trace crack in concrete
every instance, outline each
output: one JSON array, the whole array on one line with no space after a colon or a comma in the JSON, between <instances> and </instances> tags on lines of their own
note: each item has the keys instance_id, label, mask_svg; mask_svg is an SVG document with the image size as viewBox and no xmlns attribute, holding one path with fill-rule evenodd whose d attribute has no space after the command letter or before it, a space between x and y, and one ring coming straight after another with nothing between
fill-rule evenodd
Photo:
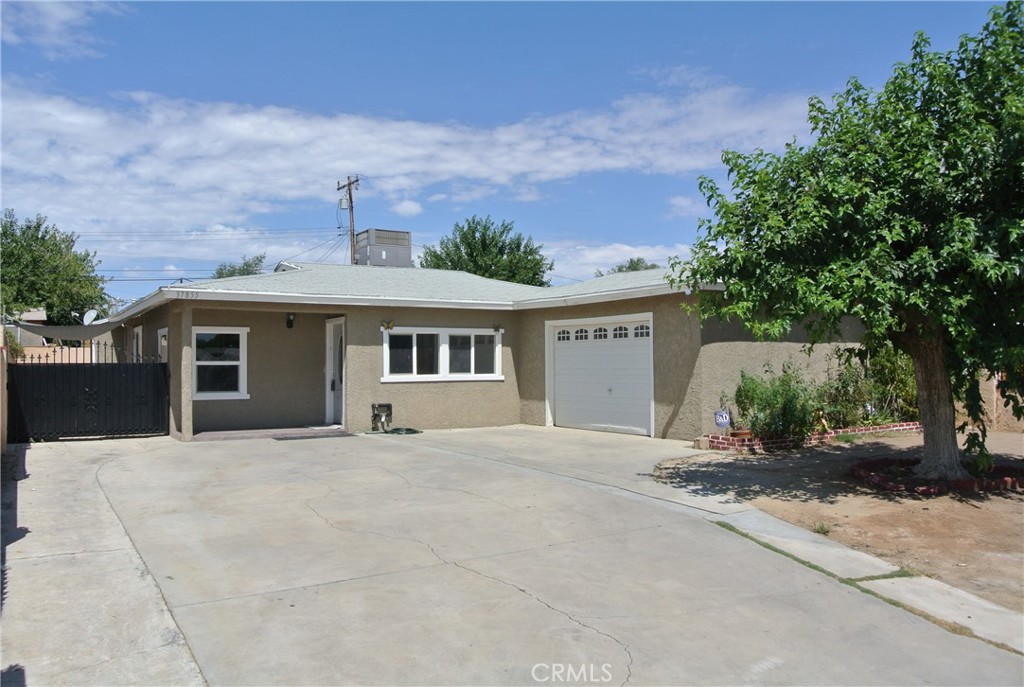
<instances>
[{"instance_id":1,"label":"crack in concrete","mask_svg":"<svg viewBox=\"0 0 1024 687\"><path fill-rule=\"evenodd\" d=\"M102 660L73 668L69 668L67 672L73 675L81 672L99 667L114 661L148 654L169 647L178 647L183 646L187 647L187 643L183 635L179 633L176 637L156 646L141 648L131 652L108 657ZM202 680L202 685L207 685L208 683L196 664L197 670L195 676Z\"/></svg>"},{"instance_id":2,"label":"crack in concrete","mask_svg":"<svg viewBox=\"0 0 1024 687\"><path fill-rule=\"evenodd\" d=\"M628 659L626 666L626 678L619 686L624 687L630 682L632 675L633 656L628 645L623 642L616 637L582 621L567 611L557 608L524 588L512 582L498 578L465 566L457 562L451 561L450 565L487 579L512 588L552 611L563 616L578 625L610 640L622 648Z\"/></svg>"},{"instance_id":3,"label":"crack in concrete","mask_svg":"<svg viewBox=\"0 0 1024 687\"><path fill-rule=\"evenodd\" d=\"M122 548L95 550L84 550L78 551L47 554L22 556L12 555L8 560L8 564L19 562L26 562L83 555L112 553L125 552L132 552L135 550L130 547L123 547Z\"/></svg>"},{"instance_id":4,"label":"crack in concrete","mask_svg":"<svg viewBox=\"0 0 1024 687\"><path fill-rule=\"evenodd\" d=\"M331 522L310 504L314 499L326 497L330 492L328 494L310 499L305 502L306 506L330 527L340 532L352 532L378 536L390 539L414 542L425 548L443 565L455 567L483 578L512 588L552 611L566 618L577 625L603 637L609 639L622 648L628 659L626 665L626 678L619 687L625 687L630 681L632 674L633 655L626 644L614 636L582 621L568 612L558 608L525 589L511 582L492 576L466 566L456 561L449 560L440 555L432 545L415 537L389 534L380 532L350 528L339 528Z\"/></svg>"},{"instance_id":5,"label":"crack in concrete","mask_svg":"<svg viewBox=\"0 0 1024 687\"><path fill-rule=\"evenodd\" d=\"M120 530L127 539L135 557L141 565L144 572L143 576L151 582L159 597L161 604L172 624L175 632L183 641L192 665L198 673L203 685L208 685L206 677L185 634L178 621L159 581L153 574L141 552L138 545L125 525L102 481L101 474L106 467L119 459L111 458L96 467L93 473L93 479L103 496L111 512L117 520Z\"/></svg>"},{"instance_id":6,"label":"crack in concrete","mask_svg":"<svg viewBox=\"0 0 1024 687\"><path fill-rule=\"evenodd\" d=\"M451 491L461 493L493 503L507 509L515 511L519 511L524 510L510 505L493 498L478 494L469 490L455 487L446 487L413 483L406 476L399 472L381 465L377 465L378 468L403 480L409 488L420 489L446 491Z\"/></svg>"}]
</instances>

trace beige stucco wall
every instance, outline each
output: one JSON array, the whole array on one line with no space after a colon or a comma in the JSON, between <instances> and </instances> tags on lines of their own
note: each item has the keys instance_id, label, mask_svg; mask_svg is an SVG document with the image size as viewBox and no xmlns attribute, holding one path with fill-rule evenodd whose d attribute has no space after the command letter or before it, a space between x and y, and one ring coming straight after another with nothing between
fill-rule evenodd
<instances>
[{"instance_id":1,"label":"beige stucco wall","mask_svg":"<svg viewBox=\"0 0 1024 687\"><path fill-rule=\"evenodd\" d=\"M510 312L438 309L383 308L350 308L346 315L347 348L346 375L346 426L350 431L361 432L370 430L371 403L393 403L393 426L432 429L507 425L519 422L518 368L510 349L509 334L515 330L515 316ZM506 329L502 341L502 370L505 381L407 382L380 382L383 370L381 321L391 322L397 327L480 328L491 329L495 327Z\"/></svg>"},{"instance_id":2,"label":"beige stucco wall","mask_svg":"<svg viewBox=\"0 0 1024 687\"><path fill-rule=\"evenodd\" d=\"M344 316L346 336L345 390L346 428L356 433L371 430L371 403L393 403L395 425L425 429L505 425L520 422L515 363L506 338L502 344L503 381L381 383L383 366L381 322L388 321L400 326L487 328L508 327L513 313L435 309L349 307L327 310L320 306L227 303L215 304L176 301L125 323L129 343L133 327L143 325L144 355L157 355L156 330L168 326L170 339L171 434L187 441L194 433L231 429L250 429L322 425L326 419L325 349L327 320ZM249 400L182 400L191 397L191 328L197 326L248 327L247 371ZM293 328L286 328L285 319L287 312L297 313Z\"/></svg>"},{"instance_id":3,"label":"beige stucco wall","mask_svg":"<svg viewBox=\"0 0 1024 687\"><path fill-rule=\"evenodd\" d=\"M653 316L655 437L693 439L689 429L697 415L690 396L697 361L700 351L700 335L696 320L680 310L681 294L671 294L654 298L634 299L570 307L519 311L519 324L513 338L514 350L519 377L522 423L545 425L545 323L550 321L627 316L650 312Z\"/></svg>"},{"instance_id":4,"label":"beige stucco wall","mask_svg":"<svg viewBox=\"0 0 1024 687\"><path fill-rule=\"evenodd\" d=\"M244 400L193 400L191 407L194 433L231 429L250 429L320 425L324 423L324 314L287 310L238 311L195 306L192 311L192 328L207 326L228 327L248 327L247 346L247 389L249 398ZM297 312L292 329L286 326L286 312Z\"/></svg>"},{"instance_id":5,"label":"beige stucco wall","mask_svg":"<svg viewBox=\"0 0 1024 687\"><path fill-rule=\"evenodd\" d=\"M514 335L514 352L519 372L522 422L529 424L545 425L544 328L547 321L619 316L650 312L653 316L654 374L654 435L661 438L689 440L715 430L714 414L720 407L721 394L731 396L739 382L741 369L761 374L768 363L779 371L786 362L793 362L812 379L824 376L832 346L819 346L809 353L805 350L806 333L798 329L784 342L758 342L740 325L706 322L702 327L695 317L680 307L686 297L680 293L660 297L620 301L568 308L555 308L520 312L520 323ZM851 322L844 332L846 340L858 333Z\"/></svg>"},{"instance_id":6,"label":"beige stucco wall","mask_svg":"<svg viewBox=\"0 0 1024 687\"><path fill-rule=\"evenodd\" d=\"M768 362L778 369L789 360L807 370L810 376L821 376L830 347L820 345L809 358L800 332L784 343L758 343L739 325L704 324L681 309L682 293L656 297L570 307L512 311L487 311L415 308L343 307L174 301L127 323L120 335L130 344L132 327L143 325L144 355L157 355L157 329L168 326L170 338L171 435L187 440L195 433L214 430L289 427L323 424L326 419L325 344L327 320L345 316L345 427L354 432L370 431L372 403L393 403L395 426L429 429L545 423L545 325L546 321L626 316L650 312L653 316L655 431L656 437L689 440L714 430L714 411L720 407L719 396L734 392L741 369L760 373ZM382 321L403 327L503 329L502 366L504 381L412 382L382 382ZM193 326L248 327L248 400L186 400L191 398L191 330ZM285 315L296 312L294 328L286 328Z\"/></svg>"}]
</instances>

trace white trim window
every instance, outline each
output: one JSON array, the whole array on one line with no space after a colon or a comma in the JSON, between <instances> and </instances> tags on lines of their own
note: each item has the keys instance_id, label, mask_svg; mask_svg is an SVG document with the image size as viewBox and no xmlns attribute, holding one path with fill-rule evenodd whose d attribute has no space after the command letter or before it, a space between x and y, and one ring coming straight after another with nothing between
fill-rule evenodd
<instances>
[{"instance_id":1,"label":"white trim window","mask_svg":"<svg viewBox=\"0 0 1024 687\"><path fill-rule=\"evenodd\" d=\"M169 363L169 330L166 326L157 330L157 350L159 362L164 363Z\"/></svg>"},{"instance_id":2,"label":"white trim window","mask_svg":"<svg viewBox=\"0 0 1024 687\"><path fill-rule=\"evenodd\" d=\"M133 328L132 347L132 362L138 363L143 361L143 326L137 326Z\"/></svg>"},{"instance_id":3,"label":"white trim window","mask_svg":"<svg viewBox=\"0 0 1024 687\"><path fill-rule=\"evenodd\" d=\"M394 327L390 329L383 328L383 369L382 382L471 381L504 381L501 367L501 342L503 329L491 329L405 327Z\"/></svg>"},{"instance_id":4,"label":"white trim window","mask_svg":"<svg viewBox=\"0 0 1024 687\"><path fill-rule=\"evenodd\" d=\"M193 351L193 398L197 400L227 400L248 399L247 384L247 343L248 327L193 327L192 341Z\"/></svg>"}]
</instances>

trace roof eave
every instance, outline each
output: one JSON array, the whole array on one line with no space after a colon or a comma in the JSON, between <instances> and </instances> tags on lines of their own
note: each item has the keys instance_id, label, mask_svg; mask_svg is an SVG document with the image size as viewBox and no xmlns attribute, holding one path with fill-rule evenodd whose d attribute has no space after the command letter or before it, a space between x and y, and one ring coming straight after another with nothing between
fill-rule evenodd
<instances>
[{"instance_id":1,"label":"roof eave","mask_svg":"<svg viewBox=\"0 0 1024 687\"><path fill-rule=\"evenodd\" d=\"M179 290L175 287L170 289L170 297L190 301L224 301L305 305L405 307L465 309L486 310L513 310L512 301L443 300L421 298L397 298L377 296L357 296L302 294L275 292L230 291L224 290L213 291L183 288Z\"/></svg>"},{"instance_id":2,"label":"roof eave","mask_svg":"<svg viewBox=\"0 0 1024 687\"><path fill-rule=\"evenodd\" d=\"M570 296L559 296L518 301L514 304L514 309L519 310L537 309L591 304L665 295L677 292L674 288L667 284L653 286L624 289L617 291L608 291Z\"/></svg>"}]
</instances>

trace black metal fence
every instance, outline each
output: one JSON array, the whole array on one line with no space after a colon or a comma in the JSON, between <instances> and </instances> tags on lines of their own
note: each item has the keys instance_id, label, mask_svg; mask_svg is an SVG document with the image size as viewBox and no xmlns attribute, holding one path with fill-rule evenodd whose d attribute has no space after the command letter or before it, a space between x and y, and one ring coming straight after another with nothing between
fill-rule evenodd
<instances>
[{"instance_id":1,"label":"black metal fence","mask_svg":"<svg viewBox=\"0 0 1024 687\"><path fill-rule=\"evenodd\" d=\"M7 370L9 395L8 416L9 440L14 443L56 439L69 437L167 434L169 425L168 380L168 367L165 363L125 361L130 364L111 362L55 362L44 355L35 360L27 356L9 363Z\"/></svg>"},{"instance_id":2,"label":"black metal fence","mask_svg":"<svg viewBox=\"0 0 1024 687\"><path fill-rule=\"evenodd\" d=\"M10 362L17 364L48 364L55 363L78 364L90 364L97 363L110 364L133 363L157 363L161 362L157 356L140 356L125 348L106 343L99 343L91 346L76 347L70 346L61 346L31 347L18 357L10 356Z\"/></svg>"}]
</instances>

